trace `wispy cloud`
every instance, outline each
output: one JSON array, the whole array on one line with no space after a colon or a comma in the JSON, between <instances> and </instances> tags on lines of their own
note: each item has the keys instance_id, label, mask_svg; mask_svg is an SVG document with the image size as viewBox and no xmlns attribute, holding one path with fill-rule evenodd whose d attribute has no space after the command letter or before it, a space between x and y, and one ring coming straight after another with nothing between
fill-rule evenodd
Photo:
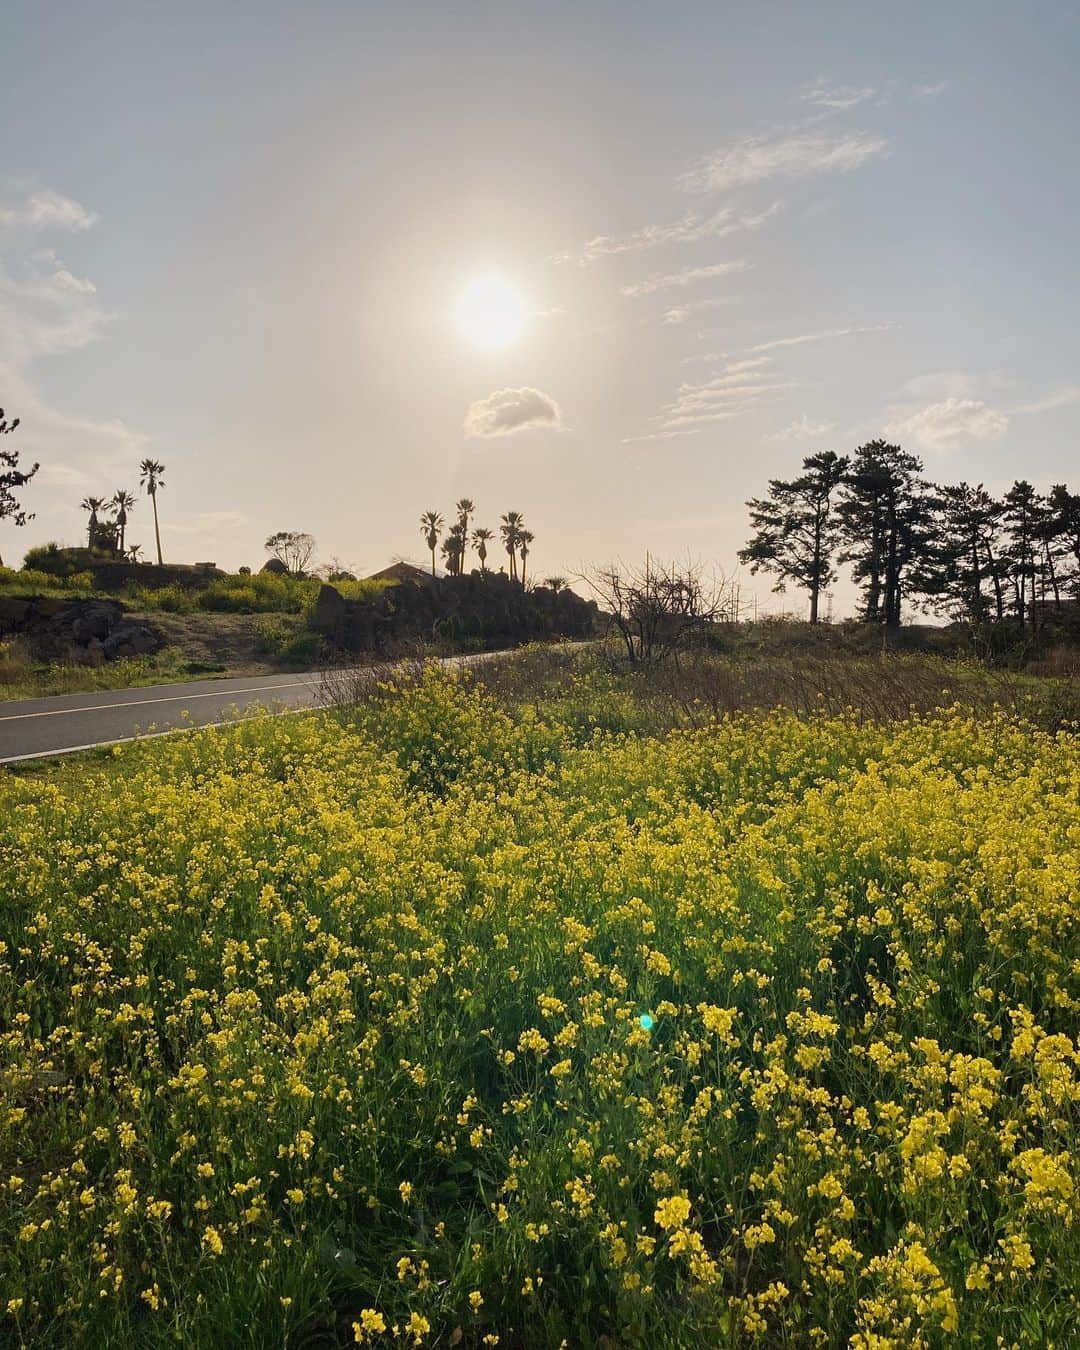
<instances>
[{"instance_id":1,"label":"wispy cloud","mask_svg":"<svg viewBox=\"0 0 1080 1350\"><path fill-rule=\"evenodd\" d=\"M725 296L699 299L674 306L665 311L661 322L666 325L674 325L683 323L698 313L722 307L731 303L733 297Z\"/></svg>"},{"instance_id":2,"label":"wispy cloud","mask_svg":"<svg viewBox=\"0 0 1080 1350\"><path fill-rule=\"evenodd\" d=\"M807 130L786 130L768 135L744 138L707 155L677 180L688 191L724 190L777 177L800 178L829 172L851 172L887 150L887 141L879 136L858 132L831 135Z\"/></svg>"},{"instance_id":3,"label":"wispy cloud","mask_svg":"<svg viewBox=\"0 0 1080 1350\"><path fill-rule=\"evenodd\" d=\"M728 362L720 371L705 381L681 383L674 397L652 421L656 424L655 429L643 435L627 438L627 441L660 440L694 433L710 425L735 418L768 397L792 389L793 384L772 378L769 358Z\"/></svg>"},{"instance_id":4,"label":"wispy cloud","mask_svg":"<svg viewBox=\"0 0 1080 1350\"><path fill-rule=\"evenodd\" d=\"M804 412L800 417L772 436L771 440L786 441L811 438L822 436L833 430L835 423L831 421L812 422Z\"/></svg>"},{"instance_id":5,"label":"wispy cloud","mask_svg":"<svg viewBox=\"0 0 1080 1350\"><path fill-rule=\"evenodd\" d=\"M873 97L877 91L871 87L859 87L835 85L829 80L823 77L806 86L801 93L802 101L822 110L830 112L846 111Z\"/></svg>"},{"instance_id":6,"label":"wispy cloud","mask_svg":"<svg viewBox=\"0 0 1080 1350\"><path fill-rule=\"evenodd\" d=\"M990 407L980 400L951 397L913 412L905 409L890 408L886 434L909 440L921 449L936 453L949 453L964 444L999 440L1007 431L1009 423L1008 414Z\"/></svg>"},{"instance_id":7,"label":"wispy cloud","mask_svg":"<svg viewBox=\"0 0 1080 1350\"><path fill-rule=\"evenodd\" d=\"M887 331L894 326L889 322L875 325L859 326L826 330L784 337L757 344L747 349L751 352L757 353L814 342L853 335Z\"/></svg>"},{"instance_id":8,"label":"wispy cloud","mask_svg":"<svg viewBox=\"0 0 1080 1350\"><path fill-rule=\"evenodd\" d=\"M529 428L542 426L557 428L562 424L560 410L554 398L536 389L525 387L514 389L509 388L496 391L487 397L471 404L466 412L464 428L466 436L486 438L506 435Z\"/></svg>"},{"instance_id":9,"label":"wispy cloud","mask_svg":"<svg viewBox=\"0 0 1080 1350\"><path fill-rule=\"evenodd\" d=\"M911 87L911 93L914 98L925 101L935 99L949 88L949 81L945 80L935 84L916 84Z\"/></svg>"},{"instance_id":10,"label":"wispy cloud","mask_svg":"<svg viewBox=\"0 0 1080 1350\"><path fill-rule=\"evenodd\" d=\"M690 243L709 238L722 238L737 232L756 230L783 210L783 202L777 201L757 213L739 213L733 208L727 207L708 215L689 210L678 220L661 224L650 224L622 236L600 235L587 242L578 260L585 265L599 257L641 250L661 245ZM557 261L568 261L572 255L564 253Z\"/></svg>"},{"instance_id":11,"label":"wispy cloud","mask_svg":"<svg viewBox=\"0 0 1080 1350\"><path fill-rule=\"evenodd\" d=\"M1066 387L1044 397L1009 409L1010 414L1037 414L1058 409L1072 404L1080 400L1080 386L1073 385Z\"/></svg>"},{"instance_id":12,"label":"wispy cloud","mask_svg":"<svg viewBox=\"0 0 1080 1350\"><path fill-rule=\"evenodd\" d=\"M698 282L713 279L747 269L751 265L742 260L695 267L688 267L672 273L655 273L641 281L622 286L622 294L632 297L651 294L661 290L679 287L685 287Z\"/></svg>"}]
</instances>

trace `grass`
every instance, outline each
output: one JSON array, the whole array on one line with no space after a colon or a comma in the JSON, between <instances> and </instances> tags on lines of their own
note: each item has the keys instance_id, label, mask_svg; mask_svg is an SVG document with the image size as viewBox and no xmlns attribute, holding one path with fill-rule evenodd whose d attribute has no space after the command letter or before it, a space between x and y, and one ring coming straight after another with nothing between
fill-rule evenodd
<instances>
[{"instance_id":1,"label":"grass","mask_svg":"<svg viewBox=\"0 0 1080 1350\"><path fill-rule=\"evenodd\" d=\"M223 1346L390 1344L541 1346L809 1345L1070 1344L1076 1340L1080 962L1075 893L1080 867L1080 743L1042 687L998 711L974 672L951 684L889 668L890 696L871 712L765 710L724 662L638 676L560 653L527 653L466 678L426 671L353 707L155 741L0 783L0 1086L0 1335L10 1344Z\"/></svg>"},{"instance_id":2,"label":"grass","mask_svg":"<svg viewBox=\"0 0 1080 1350\"><path fill-rule=\"evenodd\" d=\"M0 567L0 595L27 596L37 595L63 599L93 598L119 600L129 607L146 613L198 614L284 614L307 615L314 607L322 582L317 576L300 578L260 572L249 574L225 574L200 587L175 585L157 587L130 582L119 592L107 592L95 589L93 573L87 570L64 577L30 569L15 570ZM364 580L334 582L335 588L347 599L370 597L384 591L390 582Z\"/></svg>"},{"instance_id":3,"label":"grass","mask_svg":"<svg viewBox=\"0 0 1080 1350\"><path fill-rule=\"evenodd\" d=\"M98 667L74 663L41 663L33 661L20 645L10 641L0 644L0 701L15 701L71 693L128 688L200 678L209 678L227 673L225 667L217 663L186 660L175 648L167 648L157 655L118 659Z\"/></svg>"}]
</instances>

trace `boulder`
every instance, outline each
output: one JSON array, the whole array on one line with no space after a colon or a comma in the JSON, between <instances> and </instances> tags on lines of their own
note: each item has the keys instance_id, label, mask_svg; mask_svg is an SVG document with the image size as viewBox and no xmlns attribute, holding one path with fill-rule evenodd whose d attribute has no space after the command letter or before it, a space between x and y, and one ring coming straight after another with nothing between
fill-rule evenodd
<instances>
[{"instance_id":1,"label":"boulder","mask_svg":"<svg viewBox=\"0 0 1080 1350\"><path fill-rule=\"evenodd\" d=\"M310 620L310 626L319 632L328 635L337 635L341 629L347 608L344 598L333 586L325 584L320 588Z\"/></svg>"},{"instance_id":2,"label":"boulder","mask_svg":"<svg viewBox=\"0 0 1080 1350\"><path fill-rule=\"evenodd\" d=\"M31 601L27 598L16 596L0 597L0 637L16 631L23 623L30 611Z\"/></svg>"}]
</instances>

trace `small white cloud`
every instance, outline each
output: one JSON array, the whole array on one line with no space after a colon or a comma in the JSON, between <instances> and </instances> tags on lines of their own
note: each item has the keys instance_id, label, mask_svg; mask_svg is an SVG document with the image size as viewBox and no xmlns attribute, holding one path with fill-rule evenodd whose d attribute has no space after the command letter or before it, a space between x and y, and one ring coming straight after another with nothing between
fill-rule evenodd
<instances>
[{"instance_id":1,"label":"small white cloud","mask_svg":"<svg viewBox=\"0 0 1080 1350\"><path fill-rule=\"evenodd\" d=\"M911 91L912 97L920 100L927 101L934 99L947 90L950 82L946 80L935 84L917 84L912 86Z\"/></svg>"},{"instance_id":2,"label":"small white cloud","mask_svg":"<svg viewBox=\"0 0 1080 1350\"><path fill-rule=\"evenodd\" d=\"M696 267L689 267L673 273L655 273L639 282L628 284L622 288L622 294L632 297L651 294L657 291L677 287L684 287L700 281L712 279L746 269L748 264L743 261L736 261Z\"/></svg>"},{"instance_id":3,"label":"small white cloud","mask_svg":"<svg viewBox=\"0 0 1080 1350\"><path fill-rule=\"evenodd\" d=\"M974 441L996 441L1007 432L1009 420L1007 413L988 407L984 402L972 399L951 397L909 414L899 410L890 410L892 418L887 428L887 433L912 442L920 449L936 453L948 453L962 445Z\"/></svg>"},{"instance_id":4,"label":"small white cloud","mask_svg":"<svg viewBox=\"0 0 1080 1350\"><path fill-rule=\"evenodd\" d=\"M554 399L537 389L526 388L496 390L486 398L472 403L467 410L464 423L465 434L470 437L492 437L506 435L532 427L561 427L560 409Z\"/></svg>"},{"instance_id":5,"label":"small white cloud","mask_svg":"<svg viewBox=\"0 0 1080 1350\"><path fill-rule=\"evenodd\" d=\"M52 282L58 287L65 290L70 290L85 294L96 293L96 287L90 280L76 277L66 269L61 269L52 274Z\"/></svg>"},{"instance_id":6,"label":"small white cloud","mask_svg":"<svg viewBox=\"0 0 1080 1350\"><path fill-rule=\"evenodd\" d=\"M818 437L826 434L833 430L835 423L830 421L812 422L804 412L800 418L794 421L779 432L773 435L772 439L783 441Z\"/></svg>"},{"instance_id":7,"label":"small white cloud","mask_svg":"<svg viewBox=\"0 0 1080 1350\"><path fill-rule=\"evenodd\" d=\"M58 228L74 231L88 230L99 218L73 199L50 189L45 189L31 195L22 211L16 214L32 228Z\"/></svg>"},{"instance_id":8,"label":"small white cloud","mask_svg":"<svg viewBox=\"0 0 1080 1350\"><path fill-rule=\"evenodd\" d=\"M832 112L848 110L875 96L876 90L870 87L837 86L824 78L820 78L804 88L801 94L802 100L824 111Z\"/></svg>"},{"instance_id":9,"label":"small white cloud","mask_svg":"<svg viewBox=\"0 0 1080 1350\"><path fill-rule=\"evenodd\" d=\"M887 150L887 142L881 137L859 132L833 136L807 131L785 132L770 135L749 137L707 155L679 179L680 185L691 191L723 190L776 177L802 177L831 172L851 172Z\"/></svg>"}]
</instances>

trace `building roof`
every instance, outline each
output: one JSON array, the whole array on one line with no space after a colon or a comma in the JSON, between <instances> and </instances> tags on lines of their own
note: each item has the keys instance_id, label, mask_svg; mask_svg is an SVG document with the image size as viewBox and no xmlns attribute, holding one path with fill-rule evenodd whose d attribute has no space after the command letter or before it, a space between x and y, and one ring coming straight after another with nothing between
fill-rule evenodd
<instances>
[{"instance_id":1,"label":"building roof","mask_svg":"<svg viewBox=\"0 0 1080 1350\"><path fill-rule=\"evenodd\" d=\"M399 560L369 576L367 580L390 581L400 583L421 585L428 584L432 579L430 572L404 560Z\"/></svg>"}]
</instances>

